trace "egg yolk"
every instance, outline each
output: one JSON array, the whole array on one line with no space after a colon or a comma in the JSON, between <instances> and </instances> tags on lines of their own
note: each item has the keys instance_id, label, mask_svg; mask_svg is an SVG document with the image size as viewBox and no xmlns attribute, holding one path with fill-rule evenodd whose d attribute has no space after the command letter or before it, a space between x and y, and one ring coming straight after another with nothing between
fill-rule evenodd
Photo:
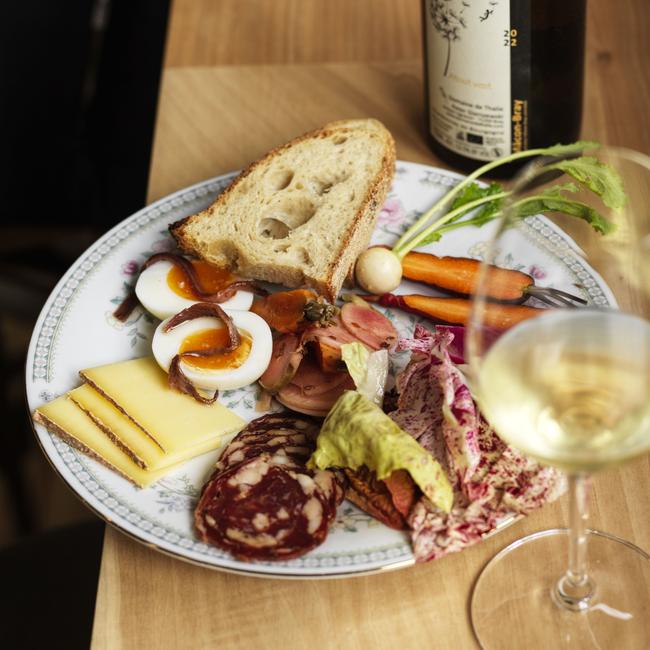
<instances>
[{"instance_id":1,"label":"egg yolk","mask_svg":"<svg viewBox=\"0 0 650 650\"><path fill-rule=\"evenodd\" d=\"M204 292L209 293L214 293L230 285L237 278L228 271L203 261L191 261L199 280L199 285ZM195 294L190 283L187 280L183 271L178 265L174 265L169 271L167 275L167 283L171 290L182 297L191 300L200 300L200 297Z\"/></svg>"},{"instance_id":2,"label":"egg yolk","mask_svg":"<svg viewBox=\"0 0 650 650\"><path fill-rule=\"evenodd\" d=\"M229 352L209 356L191 357L183 357L183 363L199 369L211 370L236 369L244 363L250 353L252 338L240 332L240 345L235 349ZM179 349L180 354L191 351L200 351L218 347L226 347L229 343L228 330L224 328L201 330L184 338Z\"/></svg>"}]
</instances>

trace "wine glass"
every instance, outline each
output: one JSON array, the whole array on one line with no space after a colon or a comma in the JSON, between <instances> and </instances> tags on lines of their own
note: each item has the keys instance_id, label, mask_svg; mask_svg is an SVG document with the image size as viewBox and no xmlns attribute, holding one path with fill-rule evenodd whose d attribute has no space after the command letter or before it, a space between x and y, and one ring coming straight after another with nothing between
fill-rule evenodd
<instances>
[{"instance_id":1,"label":"wine glass","mask_svg":"<svg viewBox=\"0 0 650 650\"><path fill-rule=\"evenodd\" d=\"M482 412L503 440L532 459L563 471L568 477L569 527L540 531L510 544L486 564L475 585L470 603L473 628L482 648L650 648L650 556L639 548L608 533L586 529L590 474L650 450L650 157L625 149L603 148L582 154L591 158L585 163L586 177L568 178L555 164L557 159L537 160L517 176L487 247L475 293L466 344L472 384ZM542 290L539 297L558 306L544 305L534 298L526 302L549 308L497 335L490 325L490 262L502 266L513 258L523 228L532 236L553 244L549 248L540 247L539 255L554 269L559 264L565 268L535 283L541 286L555 283L571 296ZM575 158L562 161L563 169L582 166ZM574 216L548 212L551 207L564 208ZM547 221L531 214L534 208L544 209ZM626 196L608 192L622 183ZM599 222L591 207L608 221ZM585 178L597 193L584 188ZM609 208L597 194L608 188L603 197ZM560 203L567 198L577 205Z\"/></svg>"}]
</instances>

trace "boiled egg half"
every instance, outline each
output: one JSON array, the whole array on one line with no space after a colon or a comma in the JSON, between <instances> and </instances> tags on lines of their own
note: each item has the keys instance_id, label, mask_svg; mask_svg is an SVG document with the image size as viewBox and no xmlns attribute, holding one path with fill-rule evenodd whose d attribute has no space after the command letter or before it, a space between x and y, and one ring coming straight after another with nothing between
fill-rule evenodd
<instances>
[{"instance_id":1,"label":"boiled egg half","mask_svg":"<svg viewBox=\"0 0 650 650\"><path fill-rule=\"evenodd\" d=\"M251 312L245 311L227 311L239 333L241 341L240 345L233 351L204 357L183 357L181 361L182 372L197 388L211 391L233 389L239 388L253 383L264 373L270 363L272 351L272 336L270 328L262 318ZM182 323L165 333L164 328L169 319L162 322L155 331L152 343L153 355L160 366L168 373L173 357L184 352L203 350L227 346L229 342L228 332L223 322L216 317L201 317Z\"/></svg>"},{"instance_id":2,"label":"boiled egg half","mask_svg":"<svg viewBox=\"0 0 650 650\"><path fill-rule=\"evenodd\" d=\"M140 275L134 288L138 299L145 309L158 318L165 319L202 300L194 292L180 267L166 260L160 260L148 267ZM200 285L206 293L215 293L238 279L226 270L202 261L190 260L197 273ZM246 291L237 291L232 298L219 304L223 308L229 310L249 310L253 301L253 293Z\"/></svg>"}]
</instances>

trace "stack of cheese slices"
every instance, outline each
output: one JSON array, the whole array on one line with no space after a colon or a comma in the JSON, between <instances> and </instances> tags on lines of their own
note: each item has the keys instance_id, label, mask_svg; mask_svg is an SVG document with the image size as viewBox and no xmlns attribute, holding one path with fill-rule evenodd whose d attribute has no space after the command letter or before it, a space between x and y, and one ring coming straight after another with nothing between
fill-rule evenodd
<instances>
[{"instance_id":1,"label":"stack of cheese slices","mask_svg":"<svg viewBox=\"0 0 650 650\"><path fill-rule=\"evenodd\" d=\"M64 395L38 408L33 416L35 420L76 448L101 462L138 486L145 487L156 481L183 462L203 453L216 449L229 441L245 424L243 420L218 402L208 406L197 402L192 397L173 390L167 385L167 377L152 357L146 357L80 371L83 384Z\"/></svg>"}]
</instances>

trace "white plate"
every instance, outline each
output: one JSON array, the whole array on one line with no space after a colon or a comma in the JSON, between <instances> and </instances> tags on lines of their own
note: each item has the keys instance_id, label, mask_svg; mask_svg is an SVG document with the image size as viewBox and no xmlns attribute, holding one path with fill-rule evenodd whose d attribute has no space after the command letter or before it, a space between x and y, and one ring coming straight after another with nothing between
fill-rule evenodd
<instances>
[{"instance_id":1,"label":"white plate","mask_svg":"<svg viewBox=\"0 0 650 650\"><path fill-rule=\"evenodd\" d=\"M127 324L119 323L110 315L134 280L134 267L155 252L172 248L172 241L167 231L168 224L206 208L236 175L231 173L184 189L149 206L115 226L76 261L54 289L38 319L31 339L26 366L27 397L30 411L79 384L78 369L150 354L150 341L156 321L138 309ZM121 531L158 550L204 566L248 574L282 577L326 577L347 576L407 566L414 562L407 534L387 528L346 501L340 506L337 519L325 543L302 558L284 562L245 563L197 540L192 527L192 507L217 453L198 457L147 489L140 490L101 465L74 450L40 426L34 428L41 447L58 474L94 512ZM531 273L539 283L575 292L580 284L583 296L594 304L613 304L613 297L597 274L579 256L572 241L543 217L532 217L513 234L512 247L499 259L499 264ZM406 225L463 177L456 174L413 163L398 162L393 188L378 221L372 242L392 244ZM438 254L480 258L492 226L453 230L427 249ZM223 392L219 400L249 421L261 414L254 411L255 387ZM388 314L402 336L410 335L418 318L396 311ZM399 292L423 292L423 287L404 282ZM397 368L407 362L408 354L397 355Z\"/></svg>"}]
</instances>

